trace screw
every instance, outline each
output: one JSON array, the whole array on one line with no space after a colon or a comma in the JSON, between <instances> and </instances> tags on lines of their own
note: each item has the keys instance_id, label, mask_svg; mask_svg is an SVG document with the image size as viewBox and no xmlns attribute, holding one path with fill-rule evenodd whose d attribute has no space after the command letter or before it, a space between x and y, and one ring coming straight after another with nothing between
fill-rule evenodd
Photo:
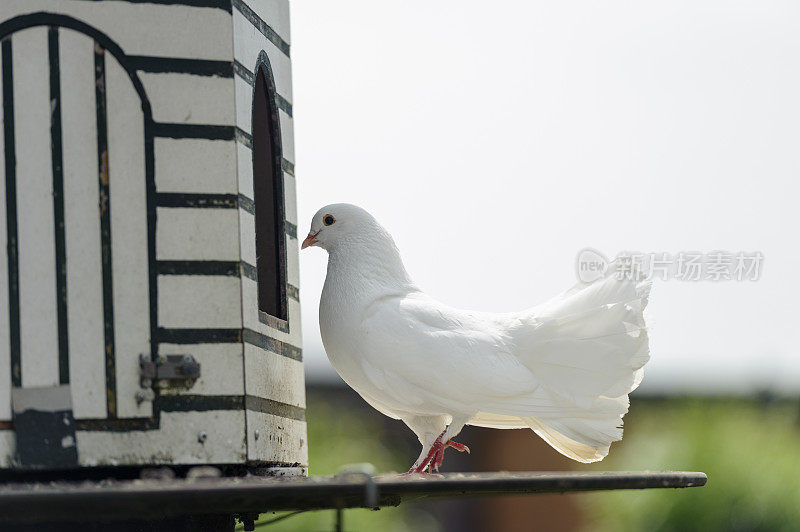
<instances>
[{"instance_id":1,"label":"screw","mask_svg":"<svg viewBox=\"0 0 800 532\"><path fill-rule=\"evenodd\" d=\"M208 437L206 432L204 431L202 431L198 433L198 442L201 442L199 443L204 444Z\"/></svg>"},{"instance_id":2,"label":"screw","mask_svg":"<svg viewBox=\"0 0 800 532\"><path fill-rule=\"evenodd\" d=\"M258 440L260 435L260 432L257 428L254 432L254 439L257 440Z\"/></svg>"},{"instance_id":3,"label":"screw","mask_svg":"<svg viewBox=\"0 0 800 532\"><path fill-rule=\"evenodd\" d=\"M153 401L155 397L154 393L152 389L146 388L148 389L142 389L138 390L135 394L135 399L138 406L145 401Z\"/></svg>"}]
</instances>

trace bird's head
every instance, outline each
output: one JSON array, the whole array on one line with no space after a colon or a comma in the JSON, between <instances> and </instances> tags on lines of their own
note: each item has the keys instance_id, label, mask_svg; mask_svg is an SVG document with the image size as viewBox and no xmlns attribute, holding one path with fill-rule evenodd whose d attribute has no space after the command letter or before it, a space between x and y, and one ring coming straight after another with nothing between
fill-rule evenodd
<instances>
[{"instance_id":1,"label":"bird's head","mask_svg":"<svg viewBox=\"0 0 800 532\"><path fill-rule=\"evenodd\" d=\"M344 239L360 233L368 232L377 225L373 217L365 210L355 205L343 203L328 205L320 209L313 217L309 234L302 243L301 250L314 245L329 251Z\"/></svg>"}]
</instances>

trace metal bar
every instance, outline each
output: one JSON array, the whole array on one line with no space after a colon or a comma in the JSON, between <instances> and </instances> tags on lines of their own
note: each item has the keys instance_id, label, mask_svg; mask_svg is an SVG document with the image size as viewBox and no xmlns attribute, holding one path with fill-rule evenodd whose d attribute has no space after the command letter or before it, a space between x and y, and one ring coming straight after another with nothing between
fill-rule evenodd
<instances>
[{"instance_id":1,"label":"metal bar","mask_svg":"<svg viewBox=\"0 0 800 532\"><path fill-rule=\"evenodd\" d=\"M138 519L155 519L183 515L225 513L254 513L283 510L365 508L377 506L395 506L405 499L521 494L558 493L578 491L629 489L676 488L703 486L708 479L702 472L528 472L508 473L445 474L440 478L414 476L367 477L363 475L290 479L250 477L186 480L153 480L23 484L0 484L0 522L84 521ZM367 483L372 483L377 497L367 501Z\"/></svg>"},{"instance_id":2,"label":"metal bar","mask_svg":"<svg viewBox=\"0 0 800 532\"><path fill-rule=\"evenodd\" d=\"M113 281L111 231L108 142L105 67L105 49L96 41L94 45L97 136L99 178L99 199L101 238L103 301L105 348L107 411L109 418L116 418L116 372L113 304Z\"/></svg>"},{"instance_id":3,"label":"metal bar","mask_svg":"<svg viewBox=\"0 0 800 532\"><path fill-rule=\"evenodd\" d=\"M56 279L56 296L59 356L58 360L59 384L68 384L70 380L69 375L69 351L67 313L67 283L65 229L63 160L61 105L60 67L59 31L57 27L53 26L48 29L49 78L50 88L51 116L50 134L52 166L55 255Z\"/></svg>"},{"instance_id":4,"label":"metal bar","mask_svg":"<svg viewBox=\"0 0 800 532\"><path fill-rule=\"evenodd\" d=\"M21 374L20 317L18 241L18 230L16 184L16 155L15 140L12 44L11 37L7 37L2 42L3 104L3 118L5 161L7 236L7 247L9 298L9 335L10 347L11 379L13 387L20 387L22 383Z\"/></svg>"}]
</instances>

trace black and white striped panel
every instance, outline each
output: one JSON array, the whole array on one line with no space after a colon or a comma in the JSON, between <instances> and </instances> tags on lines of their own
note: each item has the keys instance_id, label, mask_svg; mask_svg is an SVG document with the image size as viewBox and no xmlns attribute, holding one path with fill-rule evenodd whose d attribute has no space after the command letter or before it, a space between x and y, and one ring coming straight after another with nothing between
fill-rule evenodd
<instances>
[{"instance_id":1,"label":"black and white striped panel","mask_svg":"<svg viewBox=\"0 0 800 532\"><path fill-rule=\"evenodd\" d=\"M57 104L60 123L63 184L63 268L50 273L57 305L66 286L66 350L57 350L56 361L66 352L69 364L56 366L59 382L65 373L73 386L81 466L153 462L154 448L163 461L177 463L221 463L246 461L248 445L253 447L252 459L306 464L303 378L300 344L276 330L256 331L241 324L241 279L253 284L256 259L243 261L238 237L240 212L253 216L253 194L242 194L236 172L237 152L251 149L251 136L236 119L236 88L247 74L236 66L241 59L252 69L253 62L235 54L233 15L244 18L261 41L257 48L279 56L281 92L277 96L282 127L291 133L291 75L288 57L288 3L284 0L157 0L2 0L9 13L46 12L47 24L63 23L108 44L101 63L92 40L68 29L58 29L60 90ZM190 391L158 396L153 417L149 401L135 406L138 355L131 357L120 346L145 345L139 352L151 352L144 333L147 317L160 354L192 352L203 366L203 376ZM12 300L9 263L16 264L13 275L19 275L19 260L4 262L0 271L0 309ZM11 386L11 349L0 351L0 393ZM123 229L118 221L129 198L132 210L159 220L157 228L131 214ZM11 345L12 315L0 312L0 339ZM293 219L285 224L287 239L298 244L294 204L285 211ZM70 52L68 36L91 43L87 54ZM205 428L225 437L199 444L195 431ZM7 240L5 199L0 197L0 238ZM128 278L149 255L150 277ZM298 311L296 275L287 289L292 311ZM6 456L8 431L0 430L0 465L6 465ZM252 376L246 384L241 374L245 364L242 343L246 344ZM58 241L59 214L51 202L52 239ZM284 179L294 171L292 148L283 150L292 158L283 160ZM131 80L143 99L127 107ZM96 111L100 99L105 100L104 129ZM255 416L243 439L245 411ZM127 160L124 182L118 183L117 168ZM0 429L10 426L1 422L9 406L0 401ZM83 75L93 82L88 92L74 90L83 86ZM54 150L45 151L53 179ZM271 437L253 440L256 427ZM138 308L141 322L124 312ZM139 143L116 146L138 135ZM55 264L59 255L55 241L51 243ZM106 90L97 92L100 71ZM10 139L17 140L12 114ZM112 55L118 56L128 71L124 72ZM28 356L23 343L18 361ZM124 324L132 324L130 331L119 330ZM56 309L55 324L62 323ZM57 334L57 347L65 341ZM142 196L148 205L140 210ZM296 312L290 319L299 325Z\"/></svg>"},{"instance_id":2,"label":"black and white striped panel","mask_svg":"<svg viewBox=\"0 0 800 532\"><path fill-rule=\"evenodd\" d=\"M248 394L263 404L278 405L282 408L247 409L247 450L249 459L285 463L307 463L304 378L301 350L300 310L298 288L299 278L296 199L295 193L292 90L289 45L288 1L280 0L259 1L233 0L233 9L238 175L240 201L239 222L242 261L250 275L242 275L242 302L245 378L245 387ZM285 241L287 320L276 320L260 311L258 297L256 247L255 196L253 154L253 101L259 67L267 72L271 115L276 117L280 141ZM256 438L255 428L270 433L270 439Z\"/></svg>"},{"instance_id":3,"label":"black and white striped panel","mask_svg":"<svg viewBox=\"0 0 800 532\"><path fill-rule=\"evenodd\" d=\"M155 0L151 1L133 0L1 0L0 19L10 18L11 14L20 14L37 12L64 13L78 19L110 36L129 56L158 56L165 55L181 58L197 58L230 61L232 37L231 16L231 0L193 0L173 1Z\"/></svg>"},{"instance_id":4,"label":"black and white striped panel","mask_svg":"<svg viewBox=\"0 0 800 532\"><path fill-rule=\"evenodd\" d=\"M256 65L265 61L269 63L273 74L281 131L286 134L282 139L283 168L287 174L294 175L294 145L292 115L292 68L289 52L289 8L287 0L272 0L261 2L254 2L250 0L233 0L234 56L234 72L236 76L236 123L240 134L238 138L244 147L249 148L252 134L250 101L256 73ZM240 193L247 194L249 188L246 182L240 188ZM293 224L297 220L291 219Z\"/></svg>"},{"instance_id":5,"label":"black and white striped panel","mask_svg":"<svg viewBox=\"0 0 800 532\"><path fill-rule=\"evenodd\" d=\"M125 69L95 39L71 29L39 26L14 32L2 43L3 129L4 148L0 233L9 251L0 271L0 367L11 367L10 383L3 378L0 386L51 386L70 383L76 419L151 416L150 404L135 404L139 353L150 353L150 324L148 226L144 118L141 101ZM6 415L8 394L0 392L0 415Z\"/></svg>"}]
</instances>

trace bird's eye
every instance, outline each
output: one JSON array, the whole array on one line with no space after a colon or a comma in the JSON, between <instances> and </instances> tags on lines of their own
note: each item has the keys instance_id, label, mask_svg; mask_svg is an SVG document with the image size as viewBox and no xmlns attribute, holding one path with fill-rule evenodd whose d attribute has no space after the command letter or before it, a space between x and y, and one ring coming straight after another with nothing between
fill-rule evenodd
<instances>
[{"instance_id":1,"label":"bird's eye","mask_svg":"<svg viewBox=\"0 0 800 532\"><path fill-rule=\"evenodd\" d=\"M334 217L332 215L328 214L324 216L323 221L326 226L328 226L332 225L336 221Z\"/></svg>"}]
</instances>

